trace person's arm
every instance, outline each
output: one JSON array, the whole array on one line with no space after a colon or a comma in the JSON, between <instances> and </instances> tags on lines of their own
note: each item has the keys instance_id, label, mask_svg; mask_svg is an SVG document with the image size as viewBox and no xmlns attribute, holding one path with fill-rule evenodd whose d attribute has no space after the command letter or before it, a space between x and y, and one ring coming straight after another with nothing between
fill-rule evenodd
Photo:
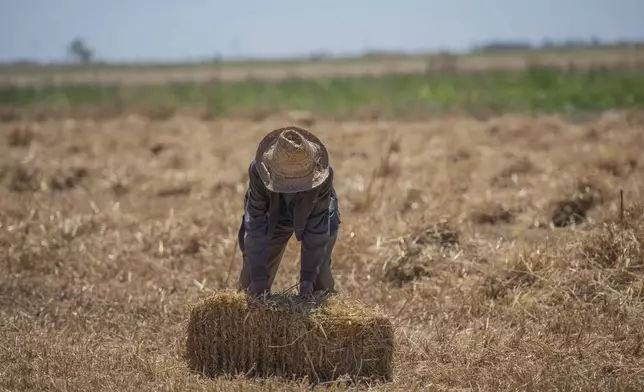
<instances>
[{"instance_id":1,"label":"person's arm","mask_svg":"<svg viewBox=\"0 0 644 392\"><path fill-rule=\"evenodd\" d=\"M302 238L301 254L300 273L300 281L305 281L314 282L316 278L325 253L325 249L330 237L330 211L331 191L333 184L333 172L331 171L328 179L321 186L316 203L307 221Z\"/></svg>"},{"instance_id":2,"label":"person's arm","mask_svg":"<svg viewBox=\"0 0 644 392\"><path fill-rule=\"evenodd\" d=\"M248 173L249 177L249 184L245 206L244 223L245 232L244 239L244 248L247 255L250 269L250 275L251 281L262 279L267 279L269 276L267 264L267 231L268 221L267 216L269 205L270 196L259 176L254 160L249 167Z\"/></svg>"}]
</instances>

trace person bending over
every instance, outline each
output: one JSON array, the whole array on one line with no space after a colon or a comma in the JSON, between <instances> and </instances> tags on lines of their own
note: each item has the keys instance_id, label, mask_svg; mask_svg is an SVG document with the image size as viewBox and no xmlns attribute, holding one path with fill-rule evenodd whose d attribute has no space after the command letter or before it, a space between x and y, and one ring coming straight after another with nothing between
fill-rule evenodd
<instances>
[{"instance_id":1,"label":"person bending over","mask_svg":"<svg viewBox=\"0 0 644 392\"><path fill-rule=\"evenodd\" d=\"M299 289L300 296L308 296L316 292L334 293L335 285L331 269L331 257L340 223L338 200L334 187L333 169L329 162L328 153L323 143L309 131L298 127L291 126L277 129L269 133L262 139L248 168L249 183L244 198L244 211L239 231L239 246L243 256L243 262L237 288L256 296L269 294L287 244L293 233L301 245L300 256Z\"/></svg>"}]
</instances>

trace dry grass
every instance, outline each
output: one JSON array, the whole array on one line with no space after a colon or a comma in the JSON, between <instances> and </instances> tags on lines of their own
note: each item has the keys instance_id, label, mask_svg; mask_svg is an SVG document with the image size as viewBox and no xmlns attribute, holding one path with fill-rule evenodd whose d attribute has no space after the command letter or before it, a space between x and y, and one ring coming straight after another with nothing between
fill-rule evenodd
<instances>
[{"instance_id":1,"label":"dry grass","mask_svg":"<svg viewBox=\"0 0 644 392\"><path fill-rule=\"evenodd\" d=\"M343 224L332 262L339 291L368 305L381 307L396 326L392 382L371 384L373 391L433 390L438 391L640 391L644 389L644 282L641 214L631 205L644 199L644 168L641 162L644 116L641 112L607 113L587 123L570 125L561 118L505 116L484 121L463 117L446 117L414 123L316 121L314 130L327 142L335 168ZM46 120L28 124L1 123L0 160L0 390L117 390L121 391L198 390L305 390L309 383L239 377L210 379L191 372L182 352L192 305L215 290L234 287L241 263L235 240L240 220L247 164L262 134L285 123L283 119L247 120L173 118L152 120L134 116L106 121ZM290 243L276 281L277 290L297 283L297 243ZM565 202L585 208L569 225L554 225L553 214ZM625 222L620 223L619 189L625 190ZM355 389L339 381L316 388Z\"/></svg>"},{"instance_id":2,"label":"dry grass","mask_svg":"<svg viewBox=\"0 0 644 392\"><path fill-rule=\"evenodd\" d=\"M192 310L187 333L186 354L190 368L202 374L213 377L239 374L250 377L278 377L290 379L308 379L317 384L346 378L350 380L392 381L393 329L391 321L377 312L348 297L336 296L303 301L292 295L274 294L265 299L255 299L238 292L219 291L201 301Z\"/></svg>"}]
</instances>

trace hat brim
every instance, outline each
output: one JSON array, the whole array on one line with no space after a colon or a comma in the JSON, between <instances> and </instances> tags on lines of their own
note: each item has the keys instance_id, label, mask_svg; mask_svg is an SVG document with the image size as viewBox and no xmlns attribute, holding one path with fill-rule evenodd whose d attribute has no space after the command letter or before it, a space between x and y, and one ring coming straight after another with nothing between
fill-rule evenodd
<instances>
[{"instance_id":1,"label":"hat brim","mask_svg":"<svg viewBox=\"0 0 644 392\"><path fill-rule=\"evenodd\" d=\"M322 184L329 177L329 165L328 152L320 139L305 129L294 126L288 126L282 128L276 129L267 134L260 142L256 151L255 160L257 170L261 179L268 190L273 192L284 193L294 193L301 192L313 189ZM281 133L287 130L292 130L296 131L309 141L317 145L318 151L317 164L312 175L304 178L286 181L273 177L270 173L264 159L265 155L275 143Z\"/></svg>"}]
</instances>

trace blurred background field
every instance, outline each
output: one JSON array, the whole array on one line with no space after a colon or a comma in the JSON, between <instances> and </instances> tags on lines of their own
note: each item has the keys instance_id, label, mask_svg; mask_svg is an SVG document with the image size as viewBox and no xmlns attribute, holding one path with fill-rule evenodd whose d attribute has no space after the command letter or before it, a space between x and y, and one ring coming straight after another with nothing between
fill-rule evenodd
<instances>
[{"instance_id":1,"label":"blurred background field","mask_svg":"<svg viewBox=\"0 0 644 392\"><path fill-rule=\"evenodd\" d=\"M644 197L644 38L641 1L500 2L468 0L328 3L167 1L107 2L35 0L0 4L0 390L41 391L310 390L308 383L235 377L211 379L189 371L184 350L189 307L215 290L234 287L241 261L235 240L241 219L248 164L262 135L291 123L308 128L321 137L330 152L343 221L332 265L338 290L390 316L395 328L394 378L391 383L355 386L341 382L314 386L314 390L443 391L644 391L644 234L642 201ZM276 281L277 290L297 284L299 244L290 242Z\"/></svg>"},{"instance_id":2,"label":"blurred background field","mask_svg":"<svg viewBox=\"0 0 644 392\"><path fill-rule=\"evenodd\" d=\"M242 62L150 66L118 66L98 65L19 68L7 66L0 73L0 105L7 108L39 112L50 111L67 114L71 112L116 115L128 112L151 112L155 115L167 116L177 111L192 111L204 116L239 115L263 115L291 110L307 110L319 116L409 118L457 111L490 115L509 111L520 113L588 112L613 108L632 108L642 106L644 99L644 50L639 44L612 48L570 48L552 52L538 48L533 51L513 49L485 55L439 55L419 57L364 58L321 60Z\"/></svg>"},{"instance_id":3,"label":"blurred background field","mask_svg":"<svg viewBox=\"0 0 644 392\"><path fill-rule=\"evenodd\" d=\"M644 70L618 70L607 68L584 70L561 70L543 67L532 67L521 71L488 71L483 74L435 74L316 78L290 78L279 81L256 80L148 85L95 85L91 84L52 86L3 88L0 92L0 106L25 111L47 111L68 114L81 111L116 115L129 112L152 113L162 116L170 116L176 111L196 111L204 116L249 115L263 115L291 110L306 110L318 116L401 118L419 117L457 111L472 113L497 114L507 111L518 113L586 112L616 108L635 108L644 105Z\"/></svg>"}]
</instances>

